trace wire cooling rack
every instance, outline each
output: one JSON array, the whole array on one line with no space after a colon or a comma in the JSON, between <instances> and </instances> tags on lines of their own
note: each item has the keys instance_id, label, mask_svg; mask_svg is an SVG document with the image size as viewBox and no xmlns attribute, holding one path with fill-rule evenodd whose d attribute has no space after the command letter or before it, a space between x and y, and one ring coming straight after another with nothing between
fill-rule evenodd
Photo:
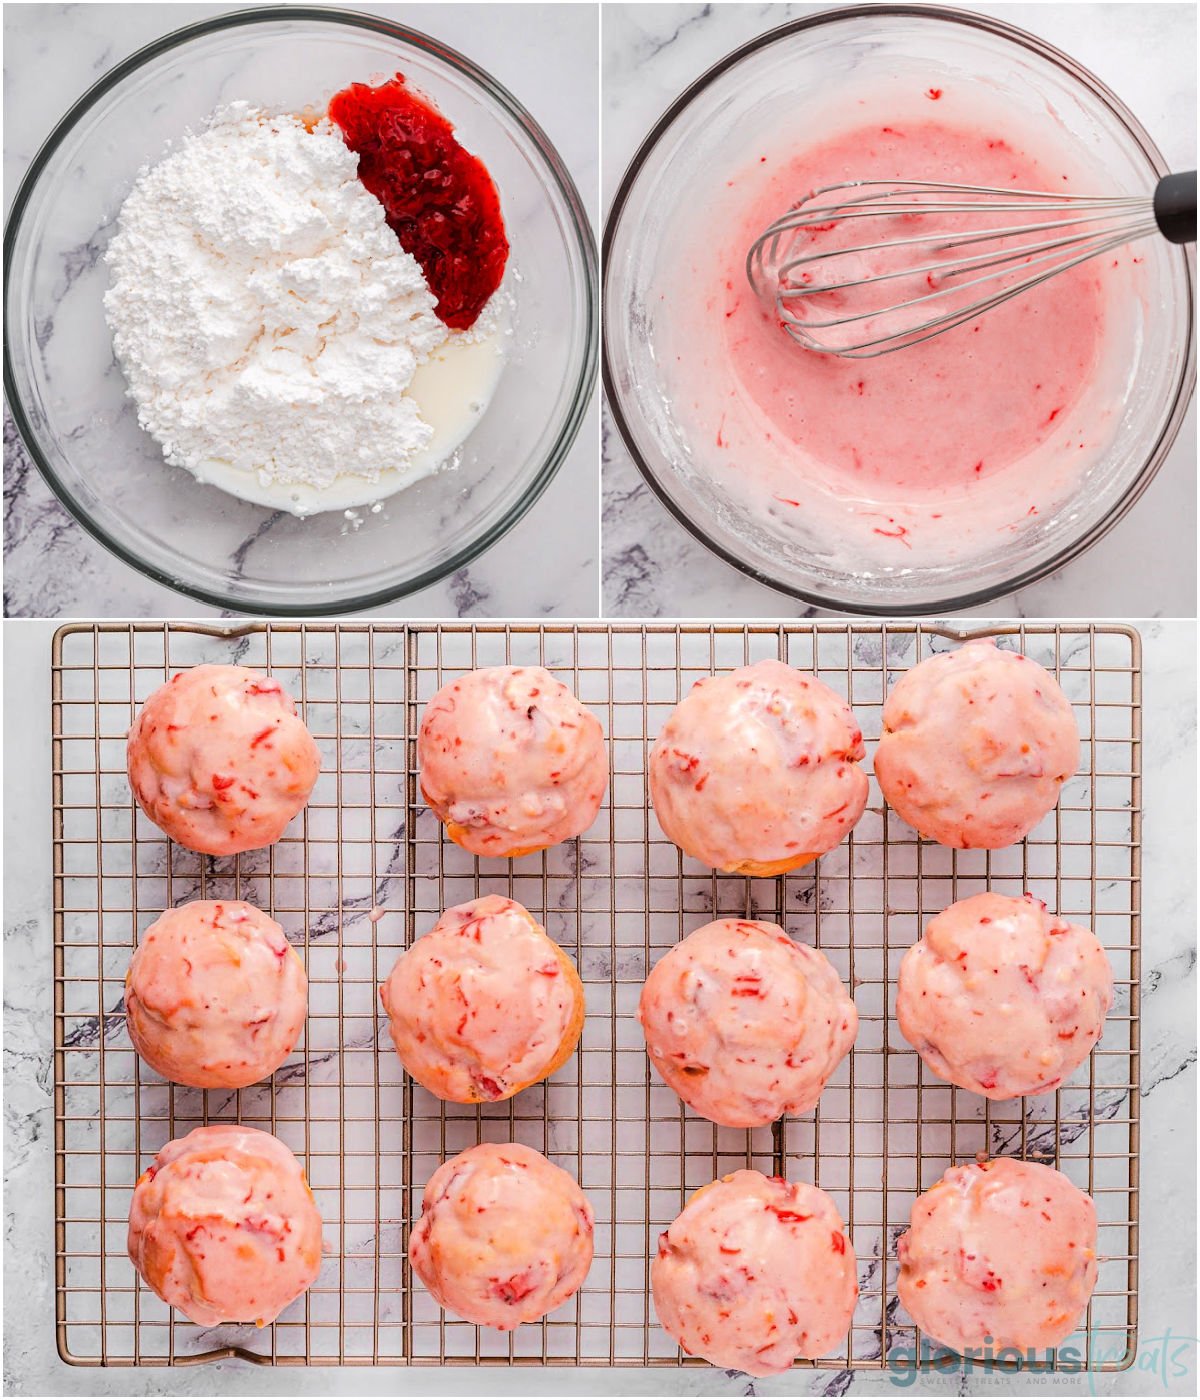
<instances>
[{"instance_id":1,"label":"wire cooling rack","mask_svg":"<svg viewBox=\"0 0 1200 1400\"><path fill-rule=\"evenodd\" d=\"M869 742L879 735L882 698L902 671L970 633L903 622L762 626L253 624L225 630L197 625L100 623L63 626L53 643L54 992L57 1339L63 1359L82 1365L176 1365L233 1356L265 1364L690 1365L655 1322L647 1278L657 1239L694 1189L745 1164L821 1185L836 1199L857 1252L860 1296L845 1348L815 1364L835 1369L880 1368L921 1344L895 1299L896 1244L917 1193L981 1151L1057 1164L1098 1203L1100 1274L1083 1333L1049 1363L1114 1371L1133 1361L1137 1329L1138 1047L1141 684L1139 635L1128 627L1011 625L988 630L1055 671L1080 721L1084 756L1057 809L1019 847L957 853L922 840L885 810L874 780L866 813L848 841L808 869L768 881L720 876L683 857L663 836L646 801L645 754L671 708L698 677L771 656L814 673L850 699ZM935 1080L900 1036L891 1011L897 962L934 912L982 888L1038 894L1052 909L1095 928L1114 965L1117 999L1093 1058L1054 1096L992 1104ZM754 1132L720 1128L687 1112L650 1071L634 1012L642 981L656 958L686 933L719 914L773 919L824 950L852 988L861 1019L857 1042L813 1112ZM404 1077L381 1019L375 990L401 949L429 928L443 908L491 891L522 901L578 961L589 1009L579 1053L551 1080L504 1104L445 1105ZM132 1184L165 1141L218 1119L274 1131L301 1156L324 1219L327 1251L318 1282L271 1327L196 1327L141 1286L124 1252ZM476 861L446 839L419 796L414 742L423 705L446 678L472 666L544 663L600 715L610 739L612 774L608 801L582 839L515 862ZM125 775L124 736L137 706L174 671L204 661L236 662L273 671L296 697L324 755L324 770L306 812L273 849L229 859L204 858L172 845L134 809ZM273 913L306 959L311 1005L303 1041L271 1083L237 1092L169 1086L138 1062L124 1029L123 978L136 939L163 909L195 897L246 898ZM480 1141L512 1138L543 1151L578 1178L596 1210L596 1259L582 1292L544 1321L501 1335L443 1315L405 1266L406 1238L427 1178L444 1158Z\"/></svg>"}]
</instances>

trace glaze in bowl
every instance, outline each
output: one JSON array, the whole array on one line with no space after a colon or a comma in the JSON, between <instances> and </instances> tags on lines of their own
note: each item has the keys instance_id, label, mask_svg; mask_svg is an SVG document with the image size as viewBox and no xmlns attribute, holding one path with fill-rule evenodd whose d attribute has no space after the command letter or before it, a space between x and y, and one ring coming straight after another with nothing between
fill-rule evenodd
<instances>
[{"instance_id":1,"label":"glaze in bowl","mask_svg":"<svg viewBox=\"0 0 1200 1400\"><path fill-rule=\"evenodd\" d=\"M625 174L608 215L603 248L603 381L610 408L633 460L661 500L702 543L750 577L810 603L858 613L912 614L973 607L1050 574L1095 543L1130 509L1154 477L1178 433L1195 385L1193 322L1194 253L1153 238L1140 240L1138 280L1089 392L1105 422L1105 441L1049 509L982 548L950 560L903 557L891 564L865 561L845 542L775 523L740 499L739 484L679 385L678 358L692 353L671 288L692 263L688 239L717 226L729 181L789 132L821 132L826 122L846 119L900 73L923 74L922 88L945 77L985 94L993 106L1028 119L1052 120L1089 168L1115 192L1147 194L1167 167L1153 141L1115 95L1067 55L1009 25L982 15L928 6L848 6L781 26L731 53L684 92L649 133Z\"/></svg>"}]
</instances>

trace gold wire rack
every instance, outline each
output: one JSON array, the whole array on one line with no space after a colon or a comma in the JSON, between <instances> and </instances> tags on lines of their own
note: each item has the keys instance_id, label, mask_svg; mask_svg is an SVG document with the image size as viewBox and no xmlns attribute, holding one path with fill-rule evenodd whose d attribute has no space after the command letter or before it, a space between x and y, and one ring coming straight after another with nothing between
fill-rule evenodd
<instances>
[{"instance_id":1,"label":"gold wire rack","mask_svg":"<svg viewBox=\"0 0 1200 1400\"><path fill-rule=\"evenodd\" d=\"M253 624L224 629L195 624L93 623L62 626L52 656L56 1278L57 1343L63 1359L78 1365L177 1365L236 1356L259 1364L676 1366L706 1364L683 1356L655 1322L647 1277L657 1238L696 1188L745 1164L821 1185L838 1203L858 1255L860 1296L846 1348L813 1364L829 1369L881 1368L922 1341L897 1306L895 1245L915 1198L952 1163L1008 1153L1056 1165L1095 1197L1100 1219L1100 1279L1080 1334L1049 1365L1115 1371L1132 1363L1137 1333L1141 673L1139 634L1120 625L1001 625L985 629L1053 670L1074 705L1084 756L1056 811L1022 844L1001 852L955 852L924 841L885 810L874 779L866 813L849 840L810 868L768 881L729 877L699 867L664 839L645 798L646 749L673 706L698 677L771 656L816 674L849 698L869 742L878 736L883 697L903 670L972 633L918 624L651 625ZM982 888L1038 894L1054 910L1093 927L1112 958L1118 994L1099 1049L1054 1096L988 1103L935 1080L900 1036L891 1012L897 962L935 911ZM751 1132L721 1128L688 1113L650 1071L634 1009L654 959L694 927L726 913L771 919L822 948L852 988L861 1019L857 1043L812 1113ZM506 1103L474 1107L441 1103L405 1077L387 1039L375 992L396 956L448 906L493 891L525 903L578 962L589 1010L579 1053L551 1080ZM317 1283L272 1326L198 1328L141 1286L125 1254L126 1219L135 1178L165 1141L214 1120L243 1122L275 1132L301 1156L325 1222L326 1257ZM582 839L515 862L477 861L449 842L419 796L414 742L423 705L446 678L470 667L502 663L547 665L602 717L610 742L612 781L604 809ZM323 752L324 769L307 810L273 849L224 860L175 847L134 809L125 774L124 736L137 706L175 671L203 661L240 663L273 672L294 694ZM124 1030L123 977L136 939L163 909L195 897L248 898L282 922L307 964L311 1003L303 1041L271 1083L239 1091L200 1091L167 1084L138 1062ZM578 1178L596 1210L596 1261L580 1294L542 1322L502 1335L443 1315L406 1267L407 1234L426 1180L442 1159L480 1141L512 1138L543 1151Z\"/></svg>"}]
</instances>

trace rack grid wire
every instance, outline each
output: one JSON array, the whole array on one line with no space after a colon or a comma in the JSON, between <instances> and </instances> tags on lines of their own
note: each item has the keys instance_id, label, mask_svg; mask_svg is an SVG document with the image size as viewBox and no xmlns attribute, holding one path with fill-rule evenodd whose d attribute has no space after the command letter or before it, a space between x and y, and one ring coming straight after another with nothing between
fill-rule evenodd
<instances>
[{"instance_id":1,"label":"rack grid wire","mask_svg":"<svg viewBox=\"0 0 1200 1400\"><path fill-rule=\"evenodd\" d=\"M1004 851L952 851L923 840L885 809L873 776L867 810L849 839L814 865L773 880L721 876L684 857L662 834L646 799L646 752L671 709L699 677L772 656L818 676L850 699L872 752L885 694L898 676L927 655L980 633L912 623L737 625L470 624L83 624L61 627L52 652L56 1282L57 1341L62 1358L78 1365L178 1365L235 1356L261 1364L678 1366L707 1364L682 1355L656 1323L647 1283L657 1239L696 1188L743 1165L815 1183L833 1195L857 1252L860 1295L845 1348L808 1366L878 1369L922 1339L898 1308L896 1246L915 1198L953 1164L1005 1153L1056 1165L1097 1200L1100 1278L1080 1335L1045 1364L1116 1371L1133 1362L1137 1333L1141 709L1140 637L1126 626L1011 624L982 630L1037 659L1058 677L1079 719L1083 758L1058 807L1023 843ZM934 912L980 889L1037 894L1054 910L1094 928L1113 961L1117 996L1098 1050L1056 1094L1005 1103L985 1101L936 1080L900 1036L892 1014L897 962ZM857 1041L813 1112L752 1131L721 1128L686 1111L651 1071L634 1011L642 982L654 960L693 928L724 914L769 919L824 950L851 988L861 1017ZM397 956L450 905L493 891L522 901L578 962L589 1012L578 1053L551 1079L502 1104L442 1104L403 1074L381 1018L376 989ZM270 1327L197 1327L142 1286L124 1252L127 1215L135 1179L166 1141L211 1121L238 1121L274 1132L300 1155L325 1222L326 1255L318 1282ZM488 664L545 664L600 715L610 742L611 788L596 822L580 839L514 862L475 859L447 840L420 797L414 742L423 705L447 677ZM324 769L306 811L272 849L225 859L202 857L172 844L135 809L126 780L124 736L139 704L174 672L204 660L243 664L273 672L293 694L323 753ZM280 920L308 966L309 1014L302 1042L271 1082L235 1092L170 1086L137 1060L124 1029L123 977L136 940L164 909L196 897L247 898ZM545 1320L503 1335L444 1315L406 1267L406 1247L425 1181L443 1159L484 1139L532 1145L576 1175L596 1210L595 1261L582 1291Z\"/></svg>"}]
</instances>

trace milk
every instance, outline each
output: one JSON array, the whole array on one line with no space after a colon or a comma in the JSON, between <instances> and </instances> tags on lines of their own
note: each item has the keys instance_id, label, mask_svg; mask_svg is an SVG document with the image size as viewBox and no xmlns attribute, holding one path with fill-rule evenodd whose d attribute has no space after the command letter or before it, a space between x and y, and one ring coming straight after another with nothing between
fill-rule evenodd
<instances>
[{"instance_id":1,"label":"milk","mask_svg":"<svg viewBox=\"0 0 1200 1400\"><path fill-rule=\"evenodd\" d=\"M405 392L415 400L426 423L434 430L429 443L399 470L384 471L374 482L348 472L323 489L299 483L264 482L258 473L245 470L223 461L211 460L195 472L197 479L255 504L301 516L369 506L434 473L448 461L466 441L487 410L503 372L510 335L510 318L501 311L482 334L451 332L441 347L417 370Z\"/></svg>"}]
</instances>

